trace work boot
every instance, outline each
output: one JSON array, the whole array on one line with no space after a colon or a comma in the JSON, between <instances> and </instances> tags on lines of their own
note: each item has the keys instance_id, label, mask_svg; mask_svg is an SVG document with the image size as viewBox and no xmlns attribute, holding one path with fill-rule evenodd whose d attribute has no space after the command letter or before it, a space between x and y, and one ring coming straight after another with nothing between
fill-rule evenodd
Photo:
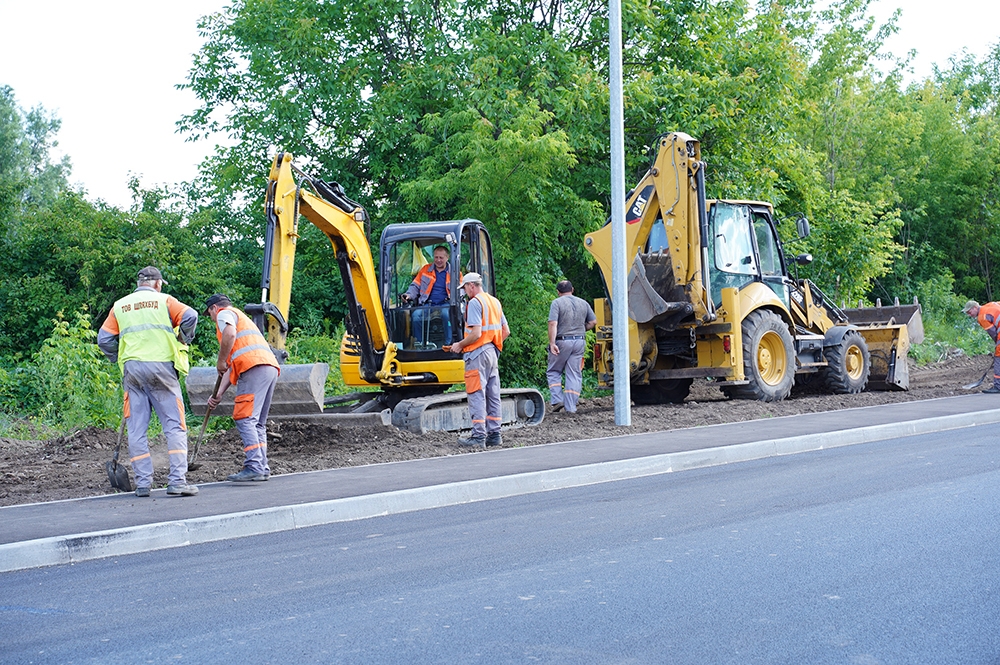
<instances>
[{"instance_id":1,"label":"work boot","mask_svg":"<svg viewBox=\"0 0 1000 665\"><path fill-rule=\"evenodd\" d=\"M145 498L150 496L150 487L137 487L135 491L135 497L141 497Z\"/></svg>"},{"instance_id":2,"label":"work boot","mask_svg":"<svg viewBox=\"0 0 1000 665\"><path fill-rule=\"evenodd\" d=\"M227 476L227 480L234 482L267 481L269 477L264 474L258 473L248 468L243 468L240 472Z\"/></svg>"},{"instance_id":3,"label":"work boot","mask_svg":"<svg viewBox=\"0 0 1000 665\"><path fill-rule=\"evenodd\" d=\"M983 391L984 393L991 394L996 394L1000 393L1000 387L994 386L992 387L987 389Z\"/></svg>"},{"instance_id":4,"label":"work boot","mask_svg":"<svg viewBox=\"0 0 1000 665\"><path fill-rule=\"evenodd\" d=\"M502 439L501 434L498 430L498 432L488 433L485 439L485 445L488 447L498 446L502 444Z\"/></svg>"},{"instance_id":5,"label":"work boot","mask_svg":"<svg viewBox=\"0 0 1000 665\"><path fill-rule=\"evenodd\" d=\"M176 496L192 496L197 495L199 490L196 486L186 484L184 485L168 485L166 492L167 495Z\"/></svg>"},{"instance_id":6,"label":"work boot","mask_svg":"<svg viewBox=\"0 0 1000 665\"><path fill-rule=\"evenodd\" d=\"M556 413L560 411L564 408L564 404L560 402L561 403L552 404L550 408L550 409L552 413Z\"/></svg>"},{"instance_id":7,"label":"work boot","mask_svg":"<svg viewBox=\"0 0 1000 665\"><path fill-rule=\"evenodd\" d=\"M470 436L466 438L459 438L457 443L461 446L472 447L485 447L487 444L487 438L485 437Z\"/></svg>"}]
</instances>

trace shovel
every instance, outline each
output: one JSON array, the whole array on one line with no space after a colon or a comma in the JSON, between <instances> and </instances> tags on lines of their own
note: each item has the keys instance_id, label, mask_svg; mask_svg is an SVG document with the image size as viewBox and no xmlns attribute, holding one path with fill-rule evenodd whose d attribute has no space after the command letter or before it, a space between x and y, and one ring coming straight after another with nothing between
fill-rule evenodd
<instances>
[{"instance_id":1,"label":"shovel","mask_svg":"<svg viewBox=\"0 0 1000 665\"><path fill-rule=\"evenodd\" d=\"M977 381L963 386L963 389L970 390L979 387L986 379L989 373L993 368L994 364L992 359L990 363L984 372L981 378Z\"/></svg>"},{"instance_id":2,"label":"shovel","mask_svg":"<svg viewBox=\"0 0 1000 665\"><path fill-rule=\"evenodd\" d=\"M118 433L116 447L114 451L112 460L106 462L106 469L110 483L112 487L123 492L130 492L133 490L127 470L124 466L119 464L118 461L126 420L123 414Z\"/></svg>"},{"instance_id":3,"label":"shovel","mask_svg":"<svg viewBox=\"0 0 1000 665\"><path fill-rule=\"evenodd\" d=\"M199 451L201 442L206 431L207 424L213 408L207 406L200 432L196 441L193 453L188 463L188 470L192 471L196 470L202 466L200 463L196 463L196 459ZM216 395L220 386L223 375L219 373L214 388L211 394L212 396Z\"/></svg>"}]
</instances>

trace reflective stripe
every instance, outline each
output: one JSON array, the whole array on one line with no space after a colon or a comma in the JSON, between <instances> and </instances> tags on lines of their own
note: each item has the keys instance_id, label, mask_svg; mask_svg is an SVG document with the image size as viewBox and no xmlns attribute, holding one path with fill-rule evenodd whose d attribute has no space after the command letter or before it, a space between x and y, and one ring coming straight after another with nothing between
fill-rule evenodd
<instances>
[{"instance_id":1,"label":"reflective stripe","mask_svg":"<svg viewBox=\"0 0 1000 665\"><path fill-rule=\"evenodd\" d=\"M173 330L172 326L160 324L148 323L146 324L137 324L120 330L120 335L125 335L131 333L157 329L158 330L164 330L172 334Z\"/></svg>"},{"instance_id":2,"label":"reflective stripe","mask_svg":"<svg viewBox=\"0 0 1000 665\"><path fill-rule=\"evenodd\" d=\"M235 359L243 355L248 352L264 349L270 349L269 345L265 344L258 344L241 348L240 350L234 352L230 357L231 359Z\"/></svg>"},{"instance_id":3,"label":"reflective stripe","mask_svg":"<svg viewBox=\"0 0 1000 665\"><path fill-rule=\"evenodd\" d=\"M151 456L149 452L145 453L145 454L134 457L132 457L130 461L133 462L143 459L148 458Z\"/></svg>"},{"instance_id":4,"label":"reflective stripe","mask_svg":"<svg viewBox=\"0 0 1000 665\"><path fill-rule=\"evenodd\" d=\"M244 447L244 452L245 452L253 450L260 448L266 448L266 444L262 444L258 443L258 444L250 446Z\"/></svg>"},{"instance_id":5,"label":"reflective stripe","mask_svg":"<svg viewBox=\"0 0 1000 665\"><path fill-rule=\"evenodd\" d=\"M237 339L249 336L260 336L263 340L263 336L256 330L244 330L237 333L236 337Z\"/></svg>"},{"instance_id":6,"label":"reflective stripe","mask_svg":"<svg viewBox=\"0 0 1000 665\"><path fill-rule=\"evenodd\" d=\"M501 421L503 419L500 417L487 416L487 420Z\"/></svg>"},{"instance_id":7,"label":"reflective stripe","mask_svg":"<svg viewBox=\"0 0 1000 665\"><path fill-rule=\"evenodd\" d=\"M182 455L186 455L188 451L184 450L168 450L168 454L171 455L179 454Z\"/></svg>"}]
</instances>

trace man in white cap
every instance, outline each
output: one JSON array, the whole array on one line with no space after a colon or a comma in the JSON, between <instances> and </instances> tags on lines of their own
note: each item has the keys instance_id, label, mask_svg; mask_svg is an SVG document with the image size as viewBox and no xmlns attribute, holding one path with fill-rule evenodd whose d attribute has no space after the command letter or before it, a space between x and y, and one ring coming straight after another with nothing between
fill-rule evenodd
<instances>
[{"instance_id":1,"label":"man in white cap","mask_svg":"<svg viewBox=\"0 0 1000 665\"><path fill-rule=\"evenodd\" d=\"M129 451L136 484L135 496L149 497L153 479L153 466L149 450L147 433L152 411L157 413L168 446L169 468L167 495L192 496L198 493L197 487L187 484L187 432L184 408L178 373L188 373L187 345L194 337L198 320L197 311L161 291L166 282L157 268L150 266L137 272L137 290L115 302L98 334L98 346L110 361L117 362L122 371L124 394L124 417L127 423Z\"/></svg>"},{"instance_id":2,"label":"man in white cap","mask_svg":"<svg viewBox=\"0 0 1000 665\"><path fill-rule=\"evenodd\" d=\"M459 444L465 446L495 446L501 443L501 416L500 385L498 369L498 355L510 331L499 300L482 289L482 275L472 272L463 277L461 285L468 298L465 316L465 337L450 346L445 346L443 350L464 354L466 391L473 430L468 438L459 438Z\"/></svg>"}]
</instances>

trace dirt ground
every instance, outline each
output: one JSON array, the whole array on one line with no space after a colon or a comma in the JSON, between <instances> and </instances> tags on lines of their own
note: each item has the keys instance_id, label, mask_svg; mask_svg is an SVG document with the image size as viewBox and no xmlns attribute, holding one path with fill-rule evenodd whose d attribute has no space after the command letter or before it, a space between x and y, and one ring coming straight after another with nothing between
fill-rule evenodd
<instances>
[{"instance_id":1,"label":"dirt ground","mask_svg":"<svg viewBox=\"0 0 1000 665\"><path fill-rule=\"evenodd\" d=\"M968 394L961 386L978 380L992 359L988 356L968 357L960 356L922 367L911 366L911 389L906 392L867 392L855 395L829 395L810 393L808 387L796 390L789 399L776 403L727 400L712 383L696 381L686 402L680 405L632 406L632 427L616 427L612 395L582 400L578 414L547 413L542 424L534 427L503 430L503 448L665 430ZM113 493L105 468L115 445L118 430L88 428L57 439L26 441L0 438L0 506L74 498ZM476 453L457 445L457 434L437 432L421 436L387 427L358 428L284 421L269 423L268 453L273 475L439 456ZM188 482L196 484L222 480L241 468L242 448L235 429L206 437L199 454L200 468L188 474ZM163 439L152 445L156 487L165 485L168 462ZM192 446L198 431L190 431ZM127 458L127 446L123 446L123 458Z\"/></svg>"}]
</instances>

